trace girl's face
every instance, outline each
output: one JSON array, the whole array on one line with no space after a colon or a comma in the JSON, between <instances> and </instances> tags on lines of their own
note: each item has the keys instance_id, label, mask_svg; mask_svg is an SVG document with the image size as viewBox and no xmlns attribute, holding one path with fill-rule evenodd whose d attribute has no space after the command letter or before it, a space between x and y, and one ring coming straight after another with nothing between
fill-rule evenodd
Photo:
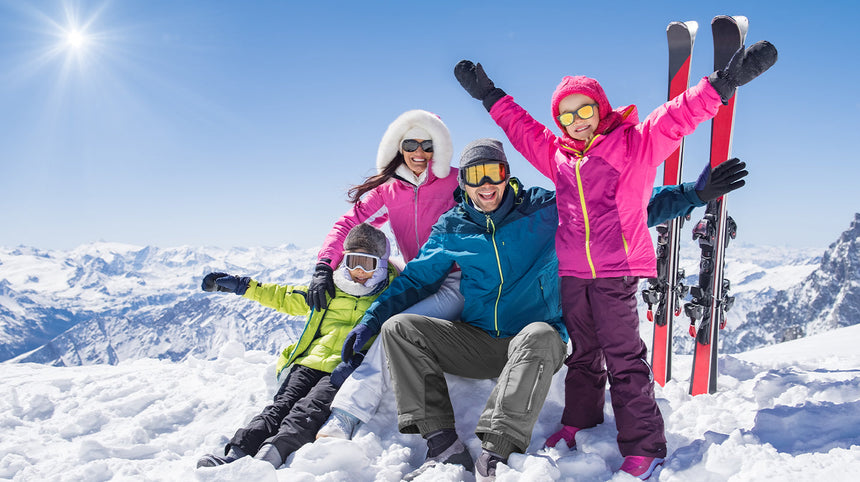
<instances>
[{"instance_id":1,"label":"girl's face","mask_svg":"<svg viewBox=\"0 0 860 482\"><path fill-rule=\"evenodd\" d=\"M559 106L559 115L569 113L574 114L572 123L564 127L568 135L574 139L582 141L587 141L594 137L600 120L598 110L596 106L590 109L583 109L592 113L590 117L583 119L577 111L583 107L596 104L593 99L583 94L571 94L560 101Z\"/></svg>"},{"instance_id":2,"label":"girl's face","mask_svg":"<svg viewBox=\"0 0 860 482\"><path fill-rule=\"evenodd\" d=\"M367 272L360 268L349 270L348 271L353 281L363 285L373 276L373 272Z\"/></svg>"},{"instance_id":3,"label":"girl's face","mask_svg":"<svg viewBox=\"0 0 860 482\"><path fill-rule=\"evenodd\" d=\"M433 156L433 151L427 152L419 145L426 139L415 139L419 144L416 150L410 152L405 150L401 143L401 152L404 157L407 166L416 176L420 176L427 168L429 161Z\"/></svg>"}]
</instances>

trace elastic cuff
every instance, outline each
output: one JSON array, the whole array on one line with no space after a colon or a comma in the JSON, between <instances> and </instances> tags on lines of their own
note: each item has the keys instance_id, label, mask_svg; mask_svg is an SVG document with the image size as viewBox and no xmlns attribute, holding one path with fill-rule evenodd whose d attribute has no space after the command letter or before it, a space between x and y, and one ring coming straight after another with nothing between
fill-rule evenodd
<instances>
[{"instance_id":1,"label":"elastic cuff","mask_svg":"<svg viewBox=\"0 0 860 482\"><path fill-rule=\"evenodd\" d=\"M501 88L495 88L487 94L482 101L482 103L487 111L489 112L494 104L503 97L507 95Z\"/></svg>"},{"instance_id":2,"label":"elastic cuff","mask_svg":"<svg viewBox=\"0 0 860 482\"><path fill-rule=\"evenodd\" d=\"M399 424L399 431L402 433L419 433L425 437L429 434L435 431L447 429L455 429L454 421L440 418L434 418L418 421L414 420Z\"/></svg>"},{"instance_id":3,"label":"elastic cuff","mask_svg":"<svg viewBox=\"0 0 860 482\"><path fill-rule=\"evenodd\" d=\"M477 434L482 440L482 448L489 451L497 453L505 459L507 459L512 452L524 452L525 447L521 448L519 446L512 438L501 434L491 433L482 433Z\"/></svg>"}]
</instances>

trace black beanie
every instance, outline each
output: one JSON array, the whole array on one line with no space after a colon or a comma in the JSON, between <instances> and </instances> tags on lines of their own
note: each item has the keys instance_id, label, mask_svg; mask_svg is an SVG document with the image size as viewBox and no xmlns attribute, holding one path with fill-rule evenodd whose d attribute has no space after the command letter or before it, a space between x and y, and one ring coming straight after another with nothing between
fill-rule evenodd
<instances>
[{"instance_id":1,"label":"black beanie","mask_svg":"<svg viewBox=\"0 0 860 482\"><path fill-rule=\"evenodd\" d=\"M510 176L510 168L501 142L495 139L489 138L482 138L469 143L462 151L459 165L460 169L476 164L480 164L489 161L499 161L507 165L508 176ZM460 187L464 189L464 183L461 175L459 181Z\"/></svg>"}]
</instances>

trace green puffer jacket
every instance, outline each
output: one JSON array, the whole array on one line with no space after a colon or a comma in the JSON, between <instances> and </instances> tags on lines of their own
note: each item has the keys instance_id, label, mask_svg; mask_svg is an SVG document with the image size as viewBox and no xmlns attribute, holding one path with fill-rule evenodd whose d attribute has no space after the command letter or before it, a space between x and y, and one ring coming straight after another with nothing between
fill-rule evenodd
<instances>
[{"instance_id":1,"label":"green puffer jacket","mask_svg":"<svg viewBox=\"0 0 860 482\"><path fill-rule=\"evenodd\" d=\"M371 304L384 290L370 296L353 296L336 287L336 293L334 298L329 299L328 308L324 310L311 312L306 301L307 286L278 285L269 283L261 284L255 280L251 280L244 297L258 302L265 306L293 316L310 315L297 342L283 350L276 365L276 375L279 380L283 369L295 363L330 373L341 361L342 347L349 332L362 318L365 312ZM398 274L395 267L388 265L388 283ZM371 341L364 348L370 347Z\"/></svg>"}]
</instances>

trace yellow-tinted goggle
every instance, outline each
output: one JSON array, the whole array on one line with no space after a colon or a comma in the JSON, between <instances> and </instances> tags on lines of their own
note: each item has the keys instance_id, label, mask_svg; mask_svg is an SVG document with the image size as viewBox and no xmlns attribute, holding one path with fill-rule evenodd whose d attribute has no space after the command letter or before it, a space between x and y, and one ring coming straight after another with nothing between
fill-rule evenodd
<instances>
[{"instance_id":1,"label":"yellow-tinted goggle","mask_svg":"<svg viewBox=\"0 0 860 482\"><path fill-rule=\"evenodd\" d=\"M499 184L507 180L507 164L499 161L487 161L484 163L473 165L460 169L460 174L461 178L465 184L474 187L478 187L487 182L491 184Z\"/></svg>"},{"instance_id":2,"label":"yellow-tinted goggle","mask_svg":"<svg viewBox=\"0 0 860 482\"><path fill-rule=\"evenodd\" d=\"M560 114L557 118L562 126L568 126L572 124L577 116L578 117L584 120L593 117L598 108L598 104L587 104L580 107L572 112L567 112Z\"/></svg>"}]
</instances>

